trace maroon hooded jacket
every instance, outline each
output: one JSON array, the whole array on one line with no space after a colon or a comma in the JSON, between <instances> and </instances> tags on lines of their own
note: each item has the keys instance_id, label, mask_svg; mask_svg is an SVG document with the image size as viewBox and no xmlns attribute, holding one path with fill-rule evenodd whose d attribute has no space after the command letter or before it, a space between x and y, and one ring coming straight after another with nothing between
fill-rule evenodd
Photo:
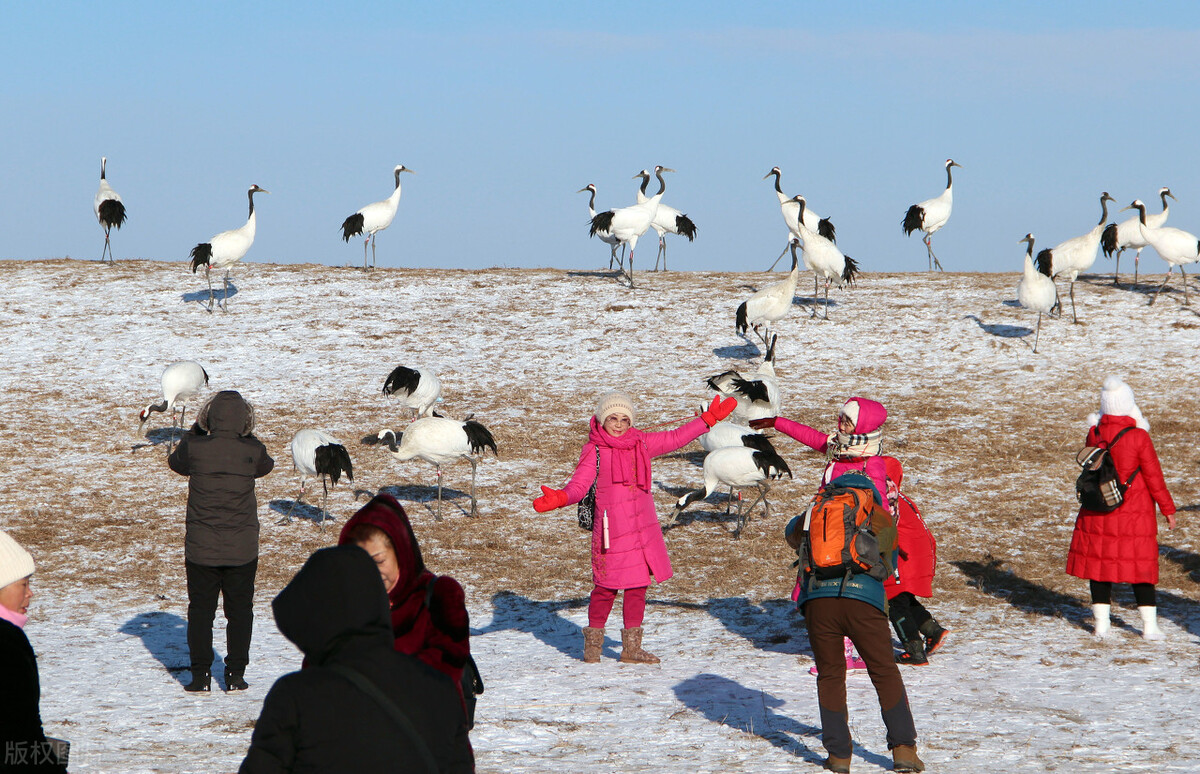
<instances>
[{"instance_id":1,"label":"maroon hooded jacket","mask_svg":"<svg viewBox=\"0 0 1200 774\"><path fill-rule=\"evenodd\" d=\"M425 567L418 544L404 509L394 497L380 493L356 513L343 527L338 544L350 543L349 535L356 525L365 524L379 528L389 537L395 550L399 569L398 579L388 594L395 650L414 656L452 678L460 693L463 670L469 656L469 621L464 592L459 583L449 576L436 576ZM427 606L428 588L432 580L433 590Z\"/></svg>"}]
</instances>

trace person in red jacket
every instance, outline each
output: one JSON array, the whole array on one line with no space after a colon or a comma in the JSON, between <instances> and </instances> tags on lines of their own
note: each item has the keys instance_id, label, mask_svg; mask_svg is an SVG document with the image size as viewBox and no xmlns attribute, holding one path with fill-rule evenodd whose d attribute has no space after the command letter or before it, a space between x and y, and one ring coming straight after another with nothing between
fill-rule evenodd
<instances>
[{"instance_id":1,"label":"person in red jacket","mask_svg":"<svg viewBox=\"0 0 1200 774\"><path fill-rule=\"evenodd\" d=\"M1149 426L1136 404L1131 388L1119 378L1111 376L1104 381L1100 397L1100 413L1090 416L1086 445L1107 447L1121 481L1131 481L1125 492L1122 504L1108 514L1080 508L1068 553L1066 572L1073 576L1089 580L1096 636L1103 638L1109 633L1112 583L1130 583L1144 624L1143 637L1148 640L1164 639L1156 619L1155 587L1159 576L1156 505L1166 518L1169 530L1176 526L1175 505L1165 483L1160 464L1148 431Z\"/></svg>"},{"instance_id":2,"label":"person in red jacket","mask_svg":"<svg viewBox=\"0 0 1200 774\"><path fill-rule=\"evenodd\" d=\"M462 587L454 578L445 575L437 576L426 568L417 540L405 511L395 498L387 494L378 494L347 521L339 536L338 545L354 544L364 548L376 563L388 594L395 650L413 656L450 677L458 688L470 721L474 699L463 694L463 675L470 658L469 619Z\"/></svg>"},{"instance_id":3,"label":"person in red jacket","mask_svg":"<svg viewBox=\"0 0 1200 774\"><path fill-rule=\"evenodd\" d=\"M888 490L887 496L896 522L898 555L896 573L885 578L883 582L888 601L889 618L905 650L896 659L901 664L923 665L928 663L928 655L940 648L950 630L941 626L916 597L931 598L936 561L936 542L913 501L900 492L903 474L899 460L884 455Z\"/></svg>"}]
</instances>

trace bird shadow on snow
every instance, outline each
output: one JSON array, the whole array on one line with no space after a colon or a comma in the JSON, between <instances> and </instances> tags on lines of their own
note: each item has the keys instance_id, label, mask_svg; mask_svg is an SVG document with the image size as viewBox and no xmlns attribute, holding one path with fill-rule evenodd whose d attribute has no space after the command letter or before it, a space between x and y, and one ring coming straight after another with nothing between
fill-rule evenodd
<instances>
[{"instance_id":1,"label":"bird shadow on snow","mask_svg":"<svg viewBox=\"0 0 1200 774\"><path fill-rule=\"evenodd\" d=\"M230 281L228 295L222 287L214 285L212 295L215 305L224 303L227 299L237 295L239 291L234 282ZM210 296L208 289L206 289L181 294L181 300L187 303L194 302L201 303L207 306Z\"/></svg>"},{"instance_id":2,"label":"bird shadow on snow","mask_svg":"<svg viewBox=\"0 0 1200 774\"><path fill-rule=\"evenodd\" d=\"M816 765L820 765L825 757L812 748L820 745L820 728L808 725L775 711L784 705L785 701L763 691L751 689L731 679L716 674L700 673L672 687L677 699L691 710L711 721L735 730L759 736L774 746ZM860 748L859 753L868 761L884 767L891 760L875 754L865 753ZM817 742L811 747L801 740L806 737Z\"/></svg>"},{"instance_id":3,"label":"bird shadow on snow","mask_svg":"<svg viewBox=\"0 0 1200 774\"><path fill-rule=\"evenodd\" d=\"M320 507L296 500L288 499L276 499L270 501L268 505L270 510L280 515L281 519L290 512L292 520L307 520L320 525L336 519L330 514L323 513Z\"/></svg>"},{"instance_id":4,"label":"bird shadow on snow","mask_svg":"<svg viewBox=\"0 0 1200 774\"><path fill-rule=\"evenodd\" d=\"M175 614L159 611L150 611L138 614L123 624L118 631L122 634L138 637L151 655L182 685L187 684L183 674L190 674L190 663L186 632L186 620ZM213 674L220 674L221 670L214 669Z\"/></svg>"},{"instance_id":5,"label":"bird shadow on snow","mask_svg":"<svg viewBox=\"0 0 1200 774\"><path fill-rule=\"evenodd\" d=\"M186 435L186 430L182 428L172 427L164 427L151 430L145 434L145 439L148 443L137 443L131 446L131 451L135 451L142 448L152 447L156 447L165 443L172 444L176 444Z\"/></svg>"},{"instance_id":6,"label":"bird shadow on snow","mask_svg":"<svg viewBox=\"0 0 1200 774\"><path fill-rule=\"evenodd\" d=\"M1003 601L1024 612L1055 618L1062 618L1084 631L1092 631L1093 616L1089 606L1079 599L1045 587L1025 579L1009 570L1002 569L1002 561L986 554L983 561L959 561L951 562L967 577L967 584L990 596ZM1132 627L1115 617L1112 625L1132 631Z\"/></svg>"},{"instance_id":7,"label":"bird shadow on snow","mask_svg":"<svg viewBox=\"0 0 1200 774\"><path fill-rule=\"evenodd\" d=\"M707 604L707 611L725 626L728 631L742 637L756 649L776 653L812 656L806 637L796 637L797 631L803 628L803 618L790 599L765 600L760 604L755 604L742 597L728 598L711 598Z\"/></svg>"},{"instance_id":8,"label":"bird shadow on snow","mask_svg":"<svg viewBox=\"0 0 1200 774\"><path fill-rule=\"evenodd\" d=\"M717 357L724 359L741 360L753 360L761 357L763 353L760 347L752 341L747 341L746 343L735 346L727 346L717 347L713 349L713 354Z\"/></svg>"},{"instance_id":9,"label":"bird shadow on snow","mask_svg":"<svg viewBox=\"0 0 1200 774\"><path fill-rule=\"evenodd\" d=\"M1006 324L996 324L984 323L977 315L967 315L962 319L970 319L976 322L979 327L986 333L990 335L1006 338L1021 338L1030 335L1034 333L1034 329L1029 327Z\"/></svg>"},{"instance_id":10,"label":"bird shadow on snow","mask_svg":"<svg viewBox=\"0 0 1200 774\"><path fill-rule=\"evenodd\" d=\"M436 486L412 485L386 486L379 488L378 494L390 494L398 500L418 503L424 506L428 516L433 517L437 511L437 494L438 490ZM469 504L470 500L470 492L454 489L443 485L442 490L443 507L455 508L461 516L469 516L469 510L453 501L464 498Z\"/></svg>"}]
</instances>

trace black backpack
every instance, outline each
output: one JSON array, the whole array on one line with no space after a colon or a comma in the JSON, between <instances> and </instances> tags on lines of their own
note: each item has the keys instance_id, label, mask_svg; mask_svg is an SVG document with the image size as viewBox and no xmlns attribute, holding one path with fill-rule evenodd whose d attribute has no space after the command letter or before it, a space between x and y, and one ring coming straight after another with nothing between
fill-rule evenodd
<instances>
[{"instance_id":1,"label":"black backpack","mask_svg":"<svg viewBox=\"0 0 1200 774\"><path fill-rule=\"evenodd\" d=\"M1076 462L1083 468L1076 482L1076 495L1082 507L1092 512L1107 513L1115 510L1123 503L1125 493L1140 470L1140 465L1123 483L1119 477L1111 455L1111 450L1127 431L1134 428L1127 427L1118 433L1107 446L1085 447L1077 454Z\"/></svg>"}]
</instances>

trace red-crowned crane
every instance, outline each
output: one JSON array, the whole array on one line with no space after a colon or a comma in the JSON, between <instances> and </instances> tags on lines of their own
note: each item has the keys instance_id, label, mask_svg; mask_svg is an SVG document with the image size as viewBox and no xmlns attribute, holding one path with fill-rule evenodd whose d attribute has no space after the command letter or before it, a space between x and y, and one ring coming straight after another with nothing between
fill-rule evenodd
<instances>
[{"instance_id":1,"label":"red-crowned crane","mask_svg":"<svg viewBox=\"0 0 1200 774\"><path fill-rule=\"evenodd\" d=\"M1185 294L1185 305L1189 305L1187 278L1183 266L1200 260L1200 241L1195 234L1177 228L1169 227L1152 228L1146 225L1147 218L1144 204L1136 199L1127 209L1133 208L1139 210L1139 222L1143 238L1149 246L1153 247L1163 260L1168 263L1168 269L1163 281L1148 304L1153 305L1169 278L1171 268L1178 265L1182 276Z\"/></svg>"},{"instance_id":2,"label":"red-crowned crane","mask_svg":"<svg viewBox=\"0 0 1200 774\"><path fill-rule=\"evenodd\" d=\"M382 391L384 395L398 397L402 406L414 410L413 420L417 419L429 413L435 403L440 400L442 389L440 379L430 370L423 368L410 368L398 365L386 378Z\"/></svg>"},{"instance_id":3,"label":"red-crowned crane","mask_svg":"<svg viewBox=\"0 0 1200 774\"><path fill-rule=\"evenodd\" d=\"M300 492L280 523L290 523L292 510L303 500L307 478L320 478L323 488L320 525L322 529L328 516L327 501L329 482L336 485L343 473L349 481L353 482L353 470L352 461L345 446L330 434L316 429L302 429L295 434L290 447L294 468L301 473Z\"/></svg>"},{"instance_id":4,"label":"red-crowned crane","mask_svg":"<svg viewBox=\"0 0 1200 774\"><path fill-rule=\"evenodd\" d=\"M664 272L667 268L665 235L668 233L685 236L689 242L694 240L697 231L694 222L685 214L674 208L660 202L650 226L656 231L659 238L659 248L654 268L654 272L658 270L659 260L661 258ZM638 175L643 179L637 193L637 203L643 203L647 201L646 190L651 175L644 169Z\"/></svg>"},{"instance_id":5,"label":"red-crowned crane","mask_svg":"<svg viewBox=\"0 0 1200 774\"><path fill-rule=\"evenodd\" d=\"M930 263L929 268L931 272L935 265L938 270L944 270L931 248L931 237L946 224L951 214L953 201L952 186L952 167L961 165L948 158L945 163L947 178L947 186L939 196L911 206L907 211L903 221L903 229L906 235L918 230L925 233L924 241Z\"/></svg>"},{"instance_id":6,"label":"red-crowned crane","mask_svg":"<svg viewBox=\"0 0 1200 774\"><path fill-rule=\"evenodd\" d=\"M102 162L99 186L94 198L94 213L105 234L105 241L100 262L104 261L106 251L110 264L114 263L110 242L110 230L115 227L119 230L127 218L125 207L121 198L111 187L106 178L106 157L102 157Z\"/></svg>"},{"instance_id":7,"label":"red-crowned crane","mask_svg":"<svg viewBox=\"0 0 1200 774\"><path fill-rule=\"evenodd\" d=\"M594 237L603 232L608 232L629 248L627 273L631 289L634 285L633 272L634 253L638 239L650 229L660 201L665 191L665 181L661 173L675 171L661 166L656 166L654 170L660 185L659 191L646 202L618 209L612 209L598 213L592 218L589 234ZM639 180L642 173L640 172L632 177Z\"/></svg>"},{"instance_id":8,"label":"red-crowned crane","mask_svg":"<svg viewBox=\"0 0 1200 774\"><path fill-rule=\"evenodd\" d=\"M614 262L624 271L623 258L617 255L617 249L621 244L620 240L607 231L599 231L594 234L610 247L610 261L609 270L613 269ZM596 213L594 207L594 203L596 195L596 188L594 184L590 183L576 193L590 191L590 196L588 205L589 217L589 222L596 217Z\"/></svg>"},{"instance_id":9,"label":"red-crowned crane","mask_svg":"<svg viewBox=\"0 0 1200 774\"><path fill-rule=\"evenodd\" d=\"M787 463L772 449L766 451L746 446L729 446L712 451L705 457L703 465L705 487L690 491L678 499L668 524L674 524L680 513L692 502L708 497L722 485L737 489L756 488L759 494L749 507L743 509L740 497L738 503L737 527L734 532L734 537L739 537L742 529L748 522L751 511L761 500L764 504L765 516L769 518L769 502L767 498L770 488L769 481L787 475L792 475Z\"/></svg>"},{"instance_id":10,"label":"red-crowned crane","mask_svg":"<svg viewBox=\"0 0 1200 774\"><path fill-rule=\"evenodd\" d=\"M172 363L165 368L161 377L161 391L164 399L158 403L151 403L139 412L139 437L144 432L144 428L151 414L169 412L172 417L172 434L167 448L173 448L175 437L175 428L185 429L183 422L187 404L208 385L209 378L204 368L195 361L186 360Z\"/></svg>"},{"instance_id":11,"label":"red-crowned crane","mask_svg":"<svg viewBox=\"0 0 1200 774\"><path fill-rule=\"evenodd\" d=\"M489 447L498 456L495 440L488 429L470 417L462 421L434 415L420 418L413 422L398 435L392 430L381 430L376 438L389 443L390 453L401 462L417 458L435 465L437 473L437 493L438 505L434 520L441 521L442 484L440 466L462 459L468 461L472 468L471 507L469 516L477 516L476 479L478 461Z\"/></svg>"},{"instance_id":12,"label":"red-crowned crane","mask_svg":"<svg viewBox=\"0 0 1200 774\"><path fill-rule=\"evenodd\" d=\"M1147 245L1141 234L1139 215L1135 215L1120 223L1110 223L1104 229L1101 236L1101 247L1106 257L1112 257L1115 251L1115 259L1113 284L1118 286L1119 258L1126 249L1135 249L1135 272L1134 283L1136 287L1141 252ZM1169 206L1166 197L1175 198L1167 186L1159 189L1158 194L1162 202L1162 212L1146 215L1146 227L1157 228L1164 226L1169 215Z\"/></svg>"},{"instance_id":13,"label":"red-crowned crane","mask_svg":"<svg viewBox=\"0 0 1200 774\"><path fill-rule=\"evenodd\" d=\"M1022 307L1038 312L1038 319L1033 350L1036 355L1038 341L1040 334L1040 325L1043 314L1048 314L1055 304L1057 293L1053 280L1049 277L1037 271L1033 261L1034 236L1030 233L1018 242L1027 244L1023 274L1018 286L1018 301Z\"/></svg>"},{"instance_id":14,"label":"red-crowned crane","mask_svg":"<svg viewBox=\"0 0 1200 774\"><path fill-rule=\"evenodd\" d=\"M1085 234L1068 240L1052 248L1039 251L1036 261L1039 271L1052 279L1061 275L1068 276L1073 315L1073 322L1078 323L1076 312L1073 288L1078 275L1091 267L1096 260L1102 231L1107 221L1107 202L1115 200L1106 192L1102 192L1100 199L1102 210L1102 216L1098 224ZM1056 304L1061 314L1061 297Z\"/></svg>"},{"instance_id":15,"label":"red-crowned crane","mask_svg":"<svg viewBox=\"0 0 1200 774\"><path fill-rule=\"evenodd\" d=\"M210 296L208 311L212 312L214 300L210 272L213 267L225 270L223 281L224 291L221 307L228 313L227 302L229 291L230 268L245 256L254 241L256 230L256 216L254 198L255 193L271 193L255 184L248 189L249 211L247 222L239 228L222 232L211 238L209 242L196 245L190 252L191 269L194 274L200 265L204 265Z\"/></svg>"},{"instance_id":16,"label":"red-crowned crane","mask_svg":"<svg viewBox=\"0 0 1200 774\"><path fill-rule=\"evenodd\" d=\"M774 283L757 291L737 308L735 315L735 331L743 336L752 328L765 345L769 343L771 330L770 325L784 318L791 309L798 281L799 271L797 249L800 241L794 237L790 244L792 255L792 266L790 274L782 281Z\"/></svg>"},{"instance_id":17,"label":"red-crowned crane","mask_svg":"<svg viewBox=\"0 0 1200 774\"><path fill-rule=\"evenodd\" d=\"M773 336L763 361L756 372L743 372L729 369L706 380L707 387L723 397L733 397L737 399L737 405L729 418L733 422L748 424L751 420L779 416L781 400L774 364L777 336Z\"/></svg>"},{"instance_id":18,"label":"red-crowned crane","mask_svg":"<svg viewBox=\"0 0 1200 774\"><path fill-rule=\"evenodd\" d=\"M849 256L843 254L835 244L821 235L810 230L804 223L804 213L806 209L806 200L801 194L794 197L799 208L796 228L803 243L804 260L806 264L814 273L814 301L811 316L815 317L816 305L816 283L818 278L825 279L825 298L824 317L828 320L828 290L831 282L836 282L839 288L846 284L853 286L859 272L858 263Z\"/></svg>"},{"instance_id":19,"label":"red-crowned crane","mask_svg":"<svg viewBox=\"0 0 1200 774\"><path fill-rule=\"evenodd\" d=\"M763 179L774 176L775 180L774 184L782 215L791 237L800 238L796 228L797 219L799 215L799 207L794 197L789 197L781 189L781 169L776 165ZM806 209L804 216L805 224L810 230L818 233L830 241L836 243L836 230L829 218L822 218L814 210ZM772 265L768 271L772 271L789 249L786 245L784 250Z\"/></svg>"},{"instance_id":20,"label":"red-crowned crane","mask_svg":"<svg viewBox=\"0 0 1200 774\"><path fill-rule=\"evenodd\" d=\"M396 214L401 193L400 173L405 172L416 174L410 169L398 164L394 169L394 190L387 199L369 204L360 209L354 214L345 219L342 225L344 241L348 243L350 238L363 234L367 235L364 245L364 271L368 270L367 261L367 245L371 244L371 268L375 268L375 246L377 232L386 229L392 222Z\"/></svg>"}]
</instances>

